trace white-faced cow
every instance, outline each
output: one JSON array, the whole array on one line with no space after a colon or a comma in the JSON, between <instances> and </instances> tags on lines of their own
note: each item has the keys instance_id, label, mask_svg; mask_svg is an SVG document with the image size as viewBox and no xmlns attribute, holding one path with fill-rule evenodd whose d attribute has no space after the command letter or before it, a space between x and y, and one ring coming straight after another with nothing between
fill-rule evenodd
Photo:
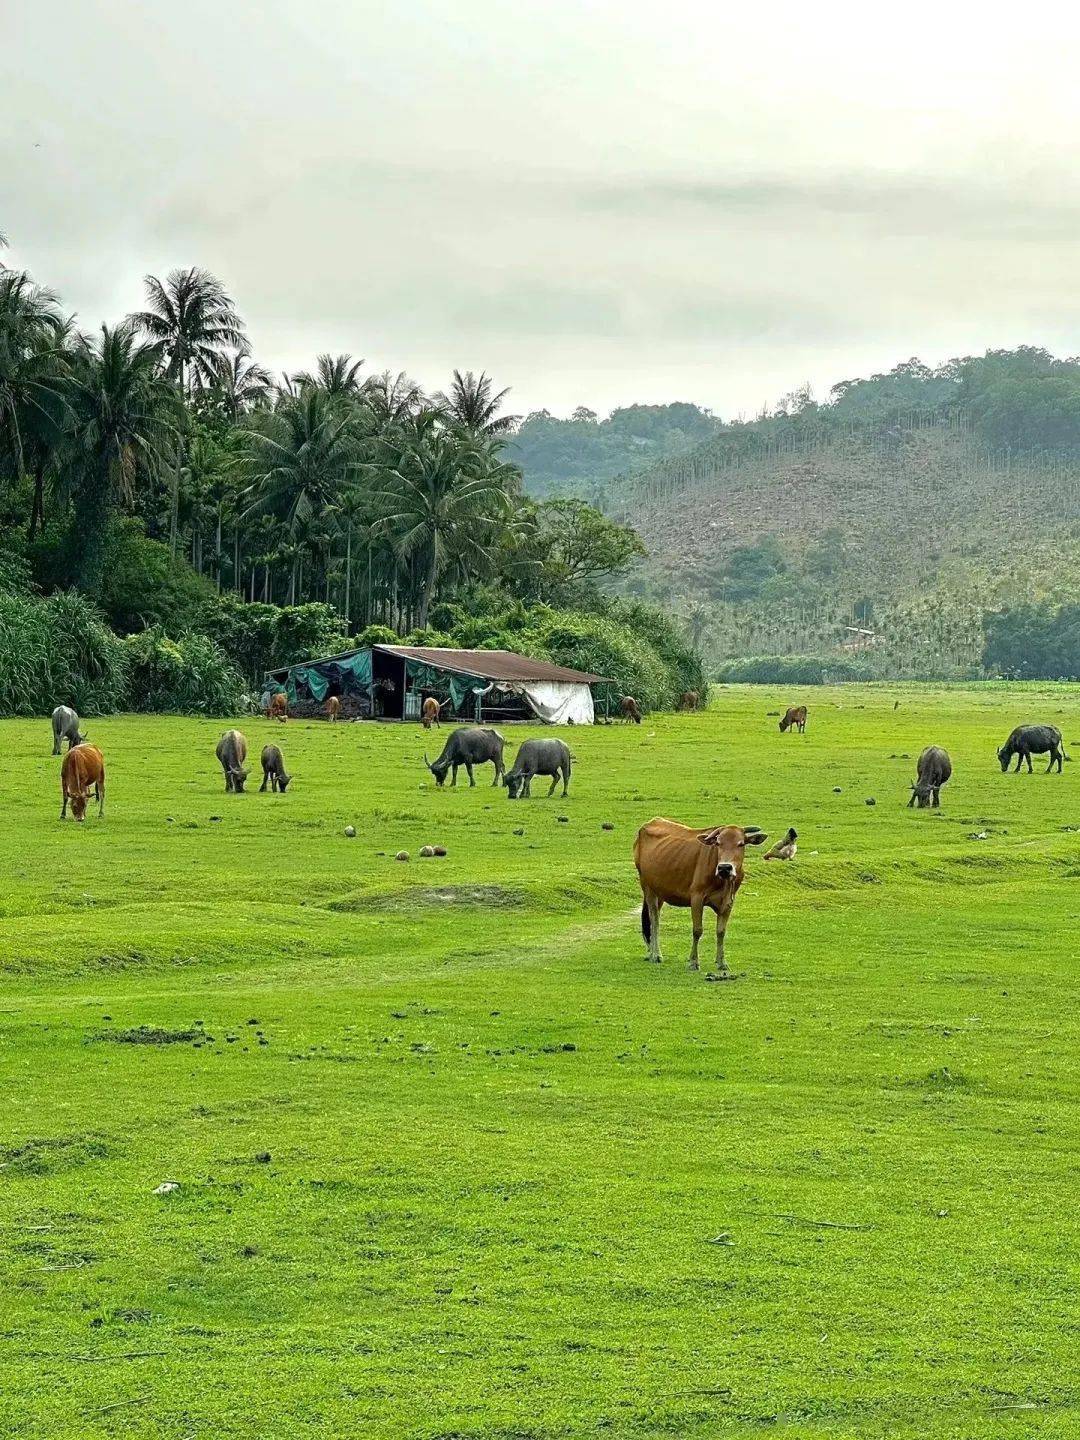
<instances>
[{"instance_id":1,"label":"white-faced cow","mask_svg":"<svg viewBox=\"0 0 1080 1440\"><path fill-rule=\"evenodd\" d=\"M729 978L724 951L726 931L733 905L743 878L743 862L746 846L762 844L768 836L756 827L722 826L696 830L669 819L656 818L641 828L635 840L634 858L643 894L641 917L642 933L649 946L649 960L660 962L659 916L664 904L691 909L693 939L688 968L698 970L698 949L703 926L703 913L706 908L714 910L716 923L716 980Z\"/></svg>"}]
</instances>

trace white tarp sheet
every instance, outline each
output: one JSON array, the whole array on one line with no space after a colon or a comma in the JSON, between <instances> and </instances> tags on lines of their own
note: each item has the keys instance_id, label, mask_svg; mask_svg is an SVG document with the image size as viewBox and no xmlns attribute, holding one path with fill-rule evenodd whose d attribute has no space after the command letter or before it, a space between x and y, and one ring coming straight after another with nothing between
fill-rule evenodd
<instances>
[{"instance_id":1,"label":"white tarp sheet","mask_svg":"<svg viewBox=\"0 0 1080 1440\"><path fill-rule=\"evenodd\" d=\"M549 682L530 682L521 686L521 692L536 715L545 722L556 725L592 725L594 721L593 699L589 685L581 683Z\"/></svg>"}]
</instances>

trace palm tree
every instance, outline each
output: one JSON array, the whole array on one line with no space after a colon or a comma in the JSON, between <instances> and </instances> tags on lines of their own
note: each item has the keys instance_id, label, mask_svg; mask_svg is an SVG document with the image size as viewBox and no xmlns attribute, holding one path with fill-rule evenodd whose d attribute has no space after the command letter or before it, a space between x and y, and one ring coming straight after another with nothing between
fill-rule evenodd
<instances>
[{"instance_id":1,"label":"palm tree","mask_svg":"<svg viewBox=\"0 0 1080 1440\"><path fill-rule=\"evenodd\" d=\"M499 409L509 392L509 387L494 394L492 380L483 372L478 376L469 370L463 374L455 368L449 395L441 393L436 396L436 402L450 419L478 437L491 438L502 435L513 429L520 416L498 416Z\"/></svg>"},{"instance_id":2,"label":"palm tree","mask_svg":"<svg viewBox=\"0 0 1080 1440\"><path fill-rule=\"evenodd\" d=\"M247 350L247 341L240 318L220 282L208 272L197 267L171 271L164 282L152 275L145 276L145 283L150 308L132 317L134 324L156 342L169 378L177 382L184 394L213 385L224 350L230 347Z\"/></svg>"},{"instance_id":3,"label":"palm tree","mask_svg":"<svg viewBox=\"0 0 1080 1440\"><path fill-rule=\"evenodd\" d=\"M34 533L35 517L40 519L41 491L48 452L57 445L66 413L65 386L67 363L64 347L70 324L60 312L53 293L34 284L24 272L0 270L0 459L6 456L19 482L23 481L31 448L35 488L31 517L31 537Z\"/></svg>"},{"instance_id":4,"label":"palm tree","mask_svg":"<svg viewBox=\"0 0 1080 1440\"><path fill-rule=\"evenodd\" d=\"M273 392L273 383L270 372L253 360L247 346L241 346L218 356L214 365L214 387L229 418L235 423L243 413L267 404Z\"/></svg>"},{"instance_id":5,"label":"palm tree","mask_svg":"<svg viewBox=\"0 0 1080 1440\"><path fill-rule=\"evenodd\" d=\"M78 556L77 571L84 588L94 589L100 579L101 551L108 520L115 506L132 503L140 479L154 476L159 466L165 440L174 432L178 413L176 391L160 374L158 346L138 340L134 324L125 321L114 328L104 326L97 342L81 336L73 357L69 396L73 416L66 468L74 483Z\"/></svg>"},{"instance_id":6,"label":"palm tree","mask_svg":"<svg viewBox=\"0 0 1080 1440\"><path fill-rule=\"evenodd\" d=\"M363 389L364 398L379 428L399 423L416 413L424 405L424 398L419 386L402 372L393 377L388 370L369 378Z\"/></svg>"},{"instance_id":7,"label":"palm tree","mask_svg":"<svg viewBox=\"0 0 1080 1440\"><path fill-rule=\"evenodd\" d=\"M409 561L419 560L423 568L417 624L424 628L440 574L452 556L486 564L489 543L485 523L506 513L511 479L516 472L498 460L493 448L459 429L447 427L440 412L426 410L386 441L388 453L383 465L387 481L377 498L384 504L383 525L392 533L397 554Z\"/></svg>"},{"instance_id":8,"label":"palm tree","mask_svg":"<svg viewBox=\"0 0 1080 1440\"><path fill-rule=\"evenodd\" d=\"M301 372L293 378L297 387L318 386L334 399L356 398L362 393L364 387L358 375L364 363L363 359L354 361L348 353L335 356L325 353L318 356L315 373Z\"/></svg>"},{"instance_id":9,"label":"palm tree","mask_svg":"<svg viewBox=\"0 0 1080 1440\"><path fill-rule=\"evenodd\" d=\"M329 395L318 387L304 387L297 396L285 399L275 412L266 416L262 428L244 431L248 484L244 493L247 504L246 516L271 513L283 520L294 537L330 512L357 472L361 461L361 437L355 415L336 406ZM296 553L293 557L295 592Z\"/></svg>"}]
</instances>

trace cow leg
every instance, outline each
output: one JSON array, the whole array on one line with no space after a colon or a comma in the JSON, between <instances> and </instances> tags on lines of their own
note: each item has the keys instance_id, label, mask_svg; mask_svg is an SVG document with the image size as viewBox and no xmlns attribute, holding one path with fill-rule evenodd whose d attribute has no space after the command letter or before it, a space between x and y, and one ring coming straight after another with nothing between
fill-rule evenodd
<instances>
[{"instance_id":1,"label":"cow leg","mask_svg":"<svg viewBox=\"0 0 1080 1440\"><path fill-rule=\"evenodd\" d=\"M563 786L562 795L565 798L568 794L568 787L570 775L570 770L568 765L562 771Z\"/></svg>"},{"instance_id":2,"label":"cow leg","mask_svg":"<svg viewBox=\"0 0 1080 1440\"><path fill-rule=\"evenodd\" d=\"M726 917L721 916L718 912L716 923L716 972L718 978L728 978L729 973L725 958Z\"/></svg>"},{"instance_id":3,"label":"cow leg","mask_svg":"<svg viewBox=\"0 0 1080 1440\"><path fill-rule=\"evenodd\" d=\"M475 787L475 780L472 762L470 761L465 761L465 767L468 775L470 787Z\"/></svg>"},{"instance_id":4,"label":"cow leg","mask_svg":"<svg viewBox=\"0 0 1080 1440\"><path fill-rule=\"evenodd\" d=\"M548 793L547 798L551 798L557 788L559 781L559 774L557 771L552 778L550 787Z\"/></svg>"},{"instance_id":5,"label":"cow leg","mask_svg":"<svg viewBox=\"0 0 1080 1440\"><path fill-rule=\"evenodd\" d=\"M940 787L934 787L932 794L932 808L940 808Z\"/></svg>"},{"instance_id":6,"label":"cow leg","mask_svg":"<svg viewBox=\"0 0 1080 1440\"><path fill-rule=\"evenodd\" d=\"M67 806L69 797L65 786L62 792L63 798L62 808L60 818L62 820L66 818Z\"/></svg>"},{"instance_id":7,"label":"cow leg","mask_svg":"<svg viewBox=\"0 0 1080 1440\"><path fill-rule=\"evenodd\" d=\"M1028 773L1031 774L1033 773L1032 757L1030 752L1027 752L1026 758Z\"/></svg>"},{"instance_id":8,"label":"cow leg","mask_svg":"<svg viewBox=\"0 0 1080 1440\"><path fill-rule=\"evenodd\" d=\"M699 970L698 949L703 927L703 903L698 900L692 900L691 905L692 927L692 946L689 961L689 969L694 971Z\"/></svg>"},{"instance_id":9,"label":"cow leg","mask_svg":"<svg viewBox=\"0 0 1080 1440\"><path fill-rule=\"evenodd\" d=\"M263 781L259 788L260 793L265 792L267 788L268 781L270 780L270 776L269 772L264 771L264 776Z\"/></svg>"},{"instance_id":10,"label":"cow leg","mask_svg":"<svg viewBox=\"0 0 1080 1440\"><path fill-rule=\"evenodd\" d=\"M104 808L105 798L103 781L96 784L96 792L98 803L98 808L99 818L103 818L104 814Z\"/></svg>"},{"instance_id":11,"label":"cow leg","mask_svg":"<svg viewBox=\"0 0 1080 1440\"><path fill-rule=\"evenodd\" d=\"M453 763L452 768L452 788L456 788L458 769L460 764L456 763Z\"/></svg>"},{"instance_id":12,"label":"cow leg","mask_svg":"<svg viewBox=\"0 0 1080 1440\"><path fill-rule=\"evenodd\" d=\"M661 903L654 895L650 894L646 896L650 925L649 953L647 958L654 963L662 963L663 959L660 947L659 926Z\"/></svg>"}]
</instances>

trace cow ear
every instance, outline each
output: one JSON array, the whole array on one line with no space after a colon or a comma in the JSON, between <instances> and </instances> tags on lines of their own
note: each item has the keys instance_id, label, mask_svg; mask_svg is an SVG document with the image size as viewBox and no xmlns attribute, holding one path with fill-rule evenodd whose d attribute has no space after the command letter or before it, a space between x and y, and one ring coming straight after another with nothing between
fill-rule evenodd
<instances>
[{"instance_id":1,"label":"cow ear","mask_svg":"<svg viewBox=\"0 0 1080 1440\"><path fill-rule=\"evenodd\" d=\"M700 842L705 845L714 846L718 845L718 839L721 832L721 828L717 828L703 834L698 837Z\"/></svg>"},{"instance_id":2,"label":"cow ear","mask_svg":"<svg viewBox=\"0 0 1080 1440\"><path fill-rule=\"evenodd\" d=\"M749 845L758 845L764 843L768 837L767 833L759 830L755 826L748 829L744 829L744 835L745 843Z\"/></svg>"}]
</instances>

